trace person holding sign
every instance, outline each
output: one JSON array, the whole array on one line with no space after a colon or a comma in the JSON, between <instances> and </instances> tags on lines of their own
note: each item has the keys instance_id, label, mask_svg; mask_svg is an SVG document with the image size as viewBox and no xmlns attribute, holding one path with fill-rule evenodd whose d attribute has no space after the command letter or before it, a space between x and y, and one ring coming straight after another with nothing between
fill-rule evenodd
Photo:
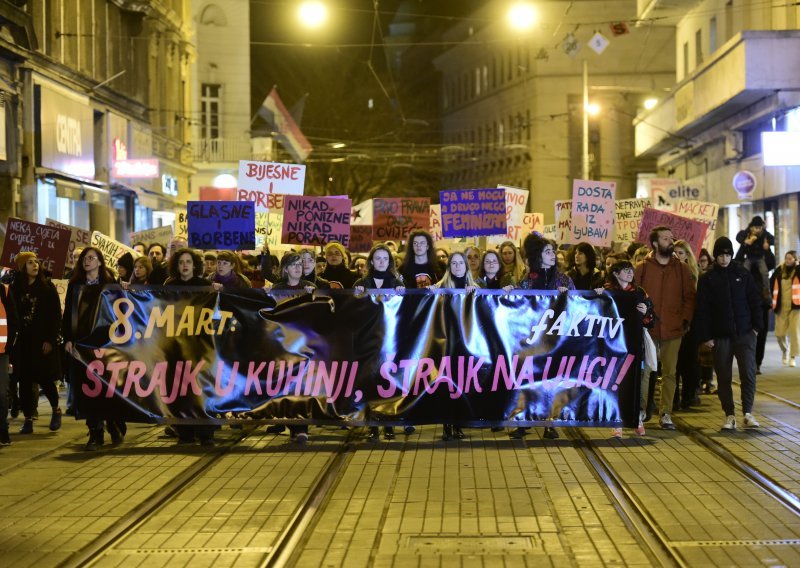
<instances>
[{"instance_id":1,"label":"person holding sign","mask_svg":"<svg viewBox=\"0 0 800 568\"><path fill-rule=\"evenodd\" d=\"M90 245L82 250L68 285L61 331L65 344L65 351L75 357L73 342L79 335L77 329L93 317L89 312L97 303L90 301L83 301L79 303L79 299L100 295L103 285L114 283L114 275L107 269L102 251ZM107 427L113 443L118 444L122 442L127 429L125 421L120 419L110 419L104 424L104 417L95 413L83 411L89 432L89 440L84 449L88 451L94 451L104 444L104 427ZM71 393L76 391L81 383L80 376L83 369L76 361L70 361ZM76 416L81 414L80 397L76 397ZM74 313L77 308L78 314Z\"/></svg>"},{"instance_id":2,"label":"person holding sign","mask_svg":"<svg viewBox=\"0 0 800 568\"><path fill-rule=\"evenodd\" d=\"M356 295L363 295L367 289L386 289L388 293L402 293L405 289L395 267L394 257L387 246L380 244L374 246L369 253L367 259L367 275L354 283L354 290ZM391 440L395 438L393 426L383 426L384 439ZM370 428L369 441L375 441L379 439L379 428L374 426ZM407 426L404 431L407 435L412 434L416 429L412 426Z\"/></svg>"},{"instance_id":3,"label":"person holding sign","mask_svg":"<svg viewBox=\"0 0 800 568\"><path fill-rule=\"evenodd\" d=\"M410 289L430 287L441 278L441 271L437 269L439 264L434 253L433 239L429 232L422 230L414 230L409 233L408 243L411 250L407 251L403 263L400 268L400 273L406 287Z\"/></svg>"},{"instance_id":4,"label":"person holding sign","mask_svg":"<svg viewBox=\"0 0 800 568\"><path fill-rule=\"evenodd\" d=\"M521 289L538 290L557 290L562 294L570 290L575 290L575 286L570 278L559 271L556 265L556 254L557 244L552 240L543 238L531 232L526 238L523 244L530 273L527 278L518 283L517 287ZM510 433L509 437L513 439L520 439L526 435L528 428L520 427ZM556 429L552 427L545 427L543 436L548 439L557 439L559 435Z\"/></svg>"},{"instance_id":5,"label":"person holding sign","mask_svg":"<svg viewBox=\"0 0 800 568\"><path fill-rule=\"evenodd\" d=\"M60 301L54 285L45 278L35 252L21 252L15 258L18 270L9 289L9 297L13 307L8 311L9 323L9 336L15 338L11 351L11 361L19 386L20 405L25 419L19 434L29 434L33 432L33 412L38 401L34 397L34 383L38 384L53 408L49 429L54 432L60 428L62 415L55 381L61 375L60 355L57 349L58 327L53 324L61 319Z\"/></svg>"}]
</instances>

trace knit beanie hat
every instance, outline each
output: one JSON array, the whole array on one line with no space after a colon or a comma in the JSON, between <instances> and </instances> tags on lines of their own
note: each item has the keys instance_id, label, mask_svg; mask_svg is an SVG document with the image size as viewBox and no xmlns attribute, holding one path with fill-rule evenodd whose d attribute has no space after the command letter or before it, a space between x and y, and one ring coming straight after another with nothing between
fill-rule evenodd
<instances>
[{"instance_id":1,"label":"knit beanie hat","mask_svg":"<svg viewBox=\"0 0 800 568\"><path fill-rule=\"evenodd\" d=\"M761 216L755 215L757 216L754 216L750 223L750 226L753 227L761 226L761 227L765 226L765 222Z\"/></svg>"},{"instance_id":2,"label":"knit beanie hat","mask_svg":"<svg viewBox=\"0 0 800 568\"><path fill-rule=\"evenodd\" d=\"M117 261L117 264L125 268L127 272L128 276L129 276L133 273L134 263L133 255L131 253L127 252L120 257Z\"/></svg>"},{"instance_id":3,"label":"knit beanie hat","mask_svg":"<svg viewBox=\"0 0 800 568\"><path fill-rule=\"evenodd\" d=\"M342 244L337 241L329 241L325 246L325 252L327 253L331 248L338 250L346 262L347 254L345 248Z\"/></svg>"},{"instance_id":4,"label":"knit beanie hat","mask_svg":"<svg viewBox=\"0 0 800 568\"><path fill-rule=\"evenodd\" d=\"M713 255L715 259L722 254L726 254L733 255L733 247L732 243L730 239L726 237L719 237L715 242L713 249Z\"/></svg>"},{"instance_id":5,"label":"knit beanie hat","mask_svg":"<svg viewBox=\"0 0 800 568\"><path fill-rule=\"evenodd\" d=\"M15 261L17 265L18 270L23 270L28 260L32 259L36 259L37 257L35 253L26 251L20 253L15 257Z\"/></svg>"}]
</instances>

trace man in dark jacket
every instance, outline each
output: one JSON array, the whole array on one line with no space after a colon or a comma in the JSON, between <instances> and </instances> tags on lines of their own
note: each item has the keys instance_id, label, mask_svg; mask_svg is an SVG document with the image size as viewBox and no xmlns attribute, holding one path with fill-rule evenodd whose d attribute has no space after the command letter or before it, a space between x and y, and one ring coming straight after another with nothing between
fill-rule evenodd
<instances>
[{"instance_id":1,"label":"man in dark jacket","mask_svg":"<svg viewBox=\"0 0 800 568\"><path fill-rule=\"evenodd\" d=\"M715 243L713 250L715 261L713 269L701 276L698 284L696 310L694 323L699 341L713 349L714 365L718 380L718 394L726 418L722 428L726 430L734 430L737 426L732 388L732 365L734 356L737 361L741 385L741 399L745 427L759 427L758 423L752 414L756 384L756 371L755 352L757 335L763 325L761 314L761 295L750 272L738 263L732 262L733 248L731 241L726 237L720 237Z\"/></svg>"},{"instance_id":2,"label":"man in dark jacket","mask_svg":"<svg viewBox=\"0 0 800 568\"><path fill-rule=\"evenodd\" d=\"M768 283L768 271L774 268L774 257L770 248L775 244L775 237L765 229L765 223L762 217L755 215L747 228L739 232L735 239L742 245L736 255L736 260L743 263L745 269L749 271L755 267L761 275L760 286L764 291L765 298L769 298ZM772 266L768 265L768 259L771 255Z\"/></svg>"}]
</instances>

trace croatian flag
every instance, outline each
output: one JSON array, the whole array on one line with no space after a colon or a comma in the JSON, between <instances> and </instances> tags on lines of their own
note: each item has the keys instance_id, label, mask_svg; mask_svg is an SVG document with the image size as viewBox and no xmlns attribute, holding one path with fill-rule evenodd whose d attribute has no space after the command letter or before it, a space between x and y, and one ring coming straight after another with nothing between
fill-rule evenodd
<instances>
[{"instance_id":1,"label":"croatian flag","mask_svg":"<svg viewBox=\"0 0 800 568\"><path fill-rule=\"evenodd\" d=\"M288 111L280 98L274 86L259 109L257 114L274 127L277 134L276 138L292 156L296 162L304 162L307 157L313 149Z\"/></svg>"}]
</instances>

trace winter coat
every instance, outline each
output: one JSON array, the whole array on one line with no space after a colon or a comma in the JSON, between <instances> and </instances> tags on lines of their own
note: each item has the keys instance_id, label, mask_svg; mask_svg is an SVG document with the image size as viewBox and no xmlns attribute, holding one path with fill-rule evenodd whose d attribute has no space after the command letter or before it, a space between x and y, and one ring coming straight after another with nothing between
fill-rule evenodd
<instances>
[{"instance_id":1,"label":"winter coat","mask_svg":"<svg viewBox=\"0 0 800 568\"><path fill-rule=\"evenodd\" d=\"M710 271L702 275L698 283L697 298L697 308L694 320L698 341L703 343L712 339L740 337L754 331L761 331L763 326L762 299L754 280L748 271L738 263L732 262L728 267L722 268L717 265Z\"/></svg>"},{"instance_id":2,"label":"winter coat","mask_svg":"<svg viewBox=\"0 0 800 568\"><path fill-rule=\"evenodd\" d=\"M583 276L578 269L571 269L567 274L573 281L576 290L580 290L589 291L604 287L605 282L602 273L594 267L592 271Z\"/></svg>"},{"instance_id":3,"label":"winter coat","mask_svg":"<svg viewBox=\"0 0 800 568\"><path fill-rule=\"evenodd\" d=\"M540 290L556 290L560 288L565 288L568 290L575 290L574 284L570 278L553 267L549 269L540 269L536 272L531 272L528 277L519 283L517 287L521 289Z\"/></svg>"},{"instance_id":4,"label":"winter coat","mask_svg":"<svg viewBox=\"0 0 800 568\"><path fill-rule=\"evenodd\" d=\"M653 339L659 341L675 339L684 335L694 315L696 294L696 287L689 269L685 264L673 257L666 265L662 265L651 255L635 267L634 273L635 281L645 290L652 301L659 319L651 332Z\"/></svg>"},{"instance_id":5,"label":"winter coat","mask_svg":"<svg viewBox=\"0 0 800 568\"><path fill-rule=\"evenodd\" d=\"M9 335L16 339L11 351L11 361L17 371L25 375L31 380L38 383L55 381L61 374L61 363L58 345L61 316L60 300L55 287L49 280L45 281L37 280L31 286L16 281L9 289L9 298L13 306L9 314ZM47 355L42 354L42 346L46 341L53 348Z\"/></svg>"},{"instance_id":6,"label":"winter coat","mask_svg":"<svg viewBox=\"0 0 800 568\"><path fill-rule=\"evenodd\" d=\"M360 286L368 290L371 289L378 289L374 277L368 276L355 281L354 288ZM383 280L383 284L380 289L394 289L400 286L403 286L403 282L399 278L391 277Z\"/></svg>"}]
</instances>

